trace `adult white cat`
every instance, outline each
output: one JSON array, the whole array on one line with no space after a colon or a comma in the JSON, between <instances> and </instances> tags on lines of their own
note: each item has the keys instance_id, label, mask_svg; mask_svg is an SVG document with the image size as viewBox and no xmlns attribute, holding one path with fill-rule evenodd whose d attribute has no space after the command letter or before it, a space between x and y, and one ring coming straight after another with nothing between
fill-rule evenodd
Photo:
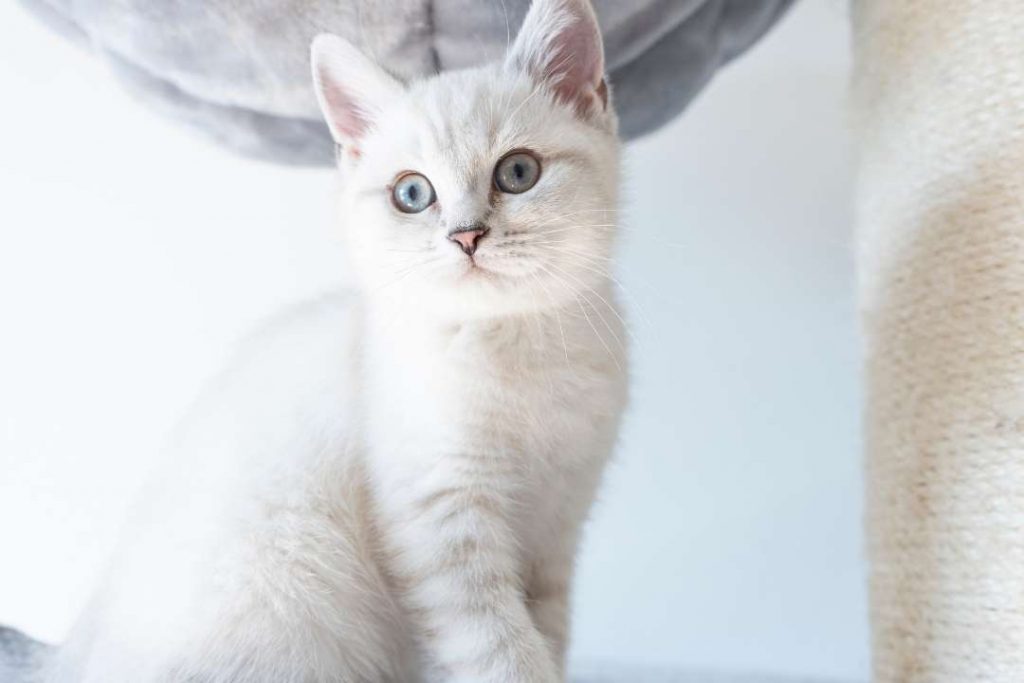
<instances>
[{"instance_id":1,"label":"adult white cat","mask_svg":"<svg viewBox=\"0 0 1024 683\"><path fill-rule=\"evenodd\" d=\"M167 466L144 499L102 588L47 672L50 681L91 683L389 681L555 682L563 679L570 585L579 533L613 443L625 396L623 333L606 275L616 216L618 149L615 118L609 106L599 28L587 0L537 0L505 62L402 85L340 38L321 36L313 45L314 72L324 113L339 146L343 186L340 210L359 291L289 312L245 343L235 363L202 398L171 448Z\"/></svg>"}]
</instances>

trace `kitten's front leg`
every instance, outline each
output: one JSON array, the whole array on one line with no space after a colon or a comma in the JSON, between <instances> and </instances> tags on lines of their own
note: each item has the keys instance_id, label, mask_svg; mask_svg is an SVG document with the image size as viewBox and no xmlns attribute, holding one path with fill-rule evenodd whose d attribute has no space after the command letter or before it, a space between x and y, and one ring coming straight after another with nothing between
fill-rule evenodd
<instances>
[{"instance_id":1,"label":"kitten's front leg","mask_svg":"<svg viewBox=\"0 0 1024 683\"><path fill-rule=\"evenodd\" d=\"M569 596L574 563L572 549L561 547L552 556L539 559L532 569L526 588L527 605L535 625L545 639L560 674L564 676L566 653L568 645L570 613Z\"/></svg>"},{"instance_id":2,"label":"kitten's front leg","mask_svg":"<svg viewBox=\"0 0 1024 683\"><path fill-rule=\"evenodd\" d=\"M546 640L553 657L564 677L566 657L571 631L571 592L579 546L581 524L591 506L602 472L602 459L583 460L583 467L574 467L547 479L548 491L558 495L541 493L538 498L542 506L535 513L547 523L536 525L526 585L527 605L536 626ZM596 449L591 450L596 453L602 453Z\"/></svg>"},{"instance_id":3,"label":"kitten's front leg","mask_svg":"<svg viewBox=\"0 0 1024 683\"><path fill-rule=\"evenodd\" d=\"M395 561L405 587L404 599L420 627L426 648L447 680L469 683L556 683L562 679L545 641L531 617L524 598L516 543L507 522L511 504L508 498L477 483L450 484L416 496L402 520L392 527Z\"/></svg>"}]
</instances>

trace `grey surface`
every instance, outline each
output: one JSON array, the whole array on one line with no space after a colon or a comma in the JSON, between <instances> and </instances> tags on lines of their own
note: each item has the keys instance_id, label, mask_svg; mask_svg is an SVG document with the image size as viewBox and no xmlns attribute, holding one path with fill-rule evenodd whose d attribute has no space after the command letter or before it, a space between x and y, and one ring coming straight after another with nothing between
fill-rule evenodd
<instances>
[{"instance_id":1,"label":"grey surface","mask_svg":"<svg viewBox=\"0 0 1024 683\"><path fill-rule=\"evenodd\" d=\"M49 648L12 629L0 625L0 683L28 683L34 680L33 675Z\"/></svg>"},{"instance_id":2,"label":"grey surface","mask_svg":"<svg viewBox=\"0 0 1024 683\"><path fill-rule=\"evenodd\" d=\"M799 677L787 677L747 673L680 671L608 663L603 665L587 664L574 667L570 679L572 683L837 683L819 679Z\"/></svg>"},{"instance_id":3,"label":"grey surface","mask_svg":"<svg viewBox=\"0 0 1024 683\"><path fill-rule=\"evenodd\" d=\"M668 671L610 664L587 664L573 667L573 673L570 678L573 683L812 683L824 683L810 679L784 678L770 676ZM34 683L33 673L52 648L31 639L15 630L0 626L0 683Z\"/></svg>"},{"instance_id":4,"label":"grey surface","mask_svg":"<svg viewBox=\"0 0 1024 683\"><path fill-rule=\"evenodd\" d=\"M300 164L330 164L334 149L319 118L308 74L308 46L314 34L329 31L353 40L396 75L408 79L500 58L510 36L515 36L530 0L164 0L20 0L53 28L109 61L126 85L158 109L243 154L280 162ZM656 128L680 112L721 66L756 41L794 0L593 0L605 37L609 71L625 138L633 138Z\"/></svg>"}]
</instances>

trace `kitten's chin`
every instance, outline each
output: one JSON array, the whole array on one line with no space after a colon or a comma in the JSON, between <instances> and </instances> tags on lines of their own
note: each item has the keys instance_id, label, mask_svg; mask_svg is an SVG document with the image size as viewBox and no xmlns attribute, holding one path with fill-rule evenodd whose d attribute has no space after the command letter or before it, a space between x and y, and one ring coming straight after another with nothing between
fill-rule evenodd
<instances>
[{"instance_id":1,"label":"kitten's chin","mask_svg":"<svg viewBox=\"0 0 1024 683\"><path fill-rule=\"evenodd\" d=\"M535 279L505 274L478 266L429 283L424 282L393 289L389 292L374 294L370 290L371 305L385 306L400 314L421 317L432 317L445 321L465 321L534 314L566 306L569 302L553 299L550 293L537 288Z\"/></svg>"}]
</instances>

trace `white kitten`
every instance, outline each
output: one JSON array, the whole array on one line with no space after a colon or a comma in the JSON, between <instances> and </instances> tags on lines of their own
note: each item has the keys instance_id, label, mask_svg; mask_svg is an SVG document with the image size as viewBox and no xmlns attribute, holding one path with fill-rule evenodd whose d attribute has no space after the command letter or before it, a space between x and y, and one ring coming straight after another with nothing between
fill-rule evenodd
<instances>
[{"instance_id":1,"label":"white kitten","mask_svg":"<svg viewBox=\"0 0 1024 683\"><path fill-rule=\"evenodd\" d=\"M588 0L537 0L505 62L403 85L338 37L320 36L313 46L314 74L325 115L342 151L340 209L359 292L305 306L274 322L244 345L236 362L201 399L171 449L167 468L152 486L99 593L48 672L49 680L90 683L388 681L554 682L562 679L568 627L568 595L580 530L612 447L625 397L623 332L606 276L616 216L618 148L615 118L608 105L600 34Z\"/></svg>"}]
</instances>

